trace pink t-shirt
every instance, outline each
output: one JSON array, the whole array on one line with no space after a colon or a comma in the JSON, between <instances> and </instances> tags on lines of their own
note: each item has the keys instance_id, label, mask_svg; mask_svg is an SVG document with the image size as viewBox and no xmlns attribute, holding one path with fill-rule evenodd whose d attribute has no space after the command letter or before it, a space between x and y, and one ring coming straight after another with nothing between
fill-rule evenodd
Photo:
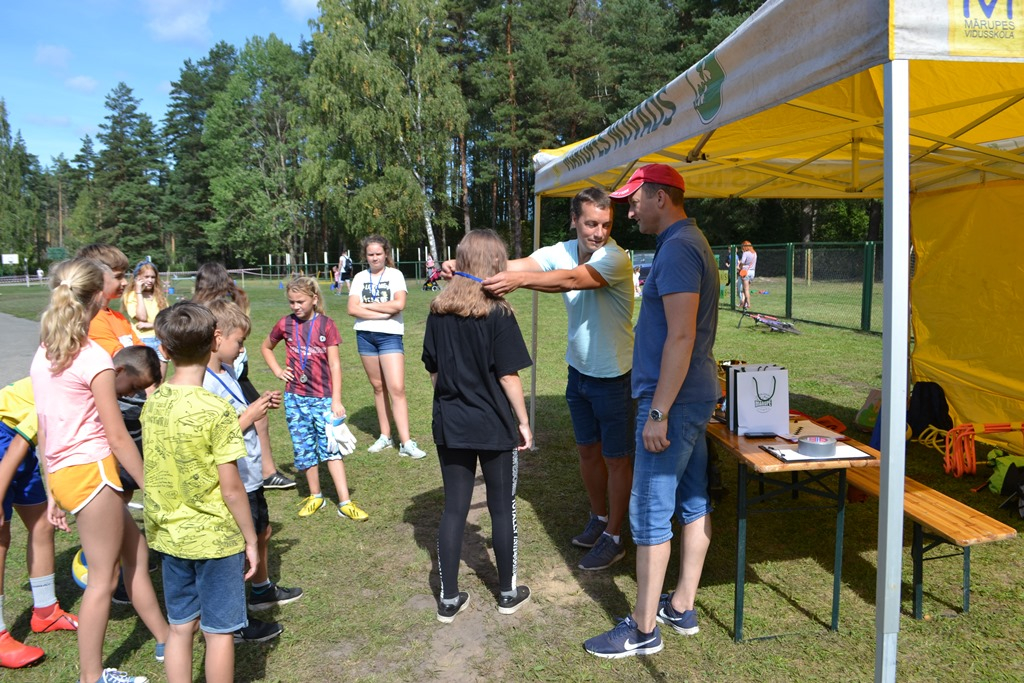
<instances>
[{"instance_id":1,"label":"pink t-shirt","mask_svg":"<svg viewBox=\"0 0 1024 683\"><path fill-rule=\"evenodd\" d=\"M42 346L37 351L33 360L30 373L39 421L39 431L45 438L45 452L42 459L49 473L68 466L96 462L112 453L92 394L91 383L100 372L113 369L112 358L103 348L89 340L68 368L58 375L51 374L49 361Z\"/></svg>"}]
</instances>

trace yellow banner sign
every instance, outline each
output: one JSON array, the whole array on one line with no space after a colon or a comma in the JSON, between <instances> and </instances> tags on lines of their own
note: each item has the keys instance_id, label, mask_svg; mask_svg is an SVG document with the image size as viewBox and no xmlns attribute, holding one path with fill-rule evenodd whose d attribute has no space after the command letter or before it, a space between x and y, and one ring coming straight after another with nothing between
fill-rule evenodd
<instances>
[{"instance_id":1,"label":"yellow banner sign","mask_svg":"<svg viewBox=\"0 0 1024 683\"><path fill-rule=\"evenodd\" d=\"M949 54L967 56L1024 57L1024 28L1021 21L1024 10L1024 0L948 0L949 37Z\"/></svg>"}]
</instances>

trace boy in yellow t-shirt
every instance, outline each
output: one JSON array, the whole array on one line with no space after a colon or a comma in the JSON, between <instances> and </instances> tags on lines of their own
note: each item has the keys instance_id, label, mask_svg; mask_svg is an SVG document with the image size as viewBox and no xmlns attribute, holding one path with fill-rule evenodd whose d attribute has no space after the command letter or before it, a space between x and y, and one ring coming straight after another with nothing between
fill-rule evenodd
<instances>
[{"instance_id":1,"label":"boy in yellow t-shirt","mask_svg":"<svg viewBox=\"0 0 1024 683\"><path fill-rule=\"evenodd\" d=\"M149 546L163 554L163 586L170 633L164 654L169 683L192 681L192 657L196 624L202 630L206 643L205 674L210 683L232 682L234 673L234 633L247 626L245 584L258 566L257 542L246 493L235 462L247 456L237 414L228 402L201 387L215 340L216 319L207 308L190 302L181 302L159 313L154 323L166 356L174 362L174 374L148 398L141 415L144 449L144 515Z\"/></svg>"}]
</instances>

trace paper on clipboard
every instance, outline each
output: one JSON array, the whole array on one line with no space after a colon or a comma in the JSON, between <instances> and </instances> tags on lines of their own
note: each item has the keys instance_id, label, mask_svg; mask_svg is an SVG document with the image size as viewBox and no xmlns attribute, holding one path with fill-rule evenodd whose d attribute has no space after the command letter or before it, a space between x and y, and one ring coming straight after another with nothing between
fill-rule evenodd
<instances>
[{"instance_id":1,"label":"paper on clipboard","mask_svg":"<svg viewBox=\"0 0 1024 683\"><path fill-rule=\"evenodd\" d=\"M796 443L800 437L813 436L825 436L833 438L839 441L848 440L849 437L816 424L809 420L797 420L789 423L790 432L786 434L779 434L778 436L790 442Z\"/></svg>"},{"instance_id":2,"label":"paper on clipboard","mask_svg":"<svg viewBox=\"0 0 1024 683\"><path fill-rule=\"evenodd\" d=\"M760 448L784 462L800 462L863 459L872 459L873 456L847 444L838 443L835 454L830 456L811 456L799 453L795 448L765 445L761 445Z\"/></svg>"}]
</instances>

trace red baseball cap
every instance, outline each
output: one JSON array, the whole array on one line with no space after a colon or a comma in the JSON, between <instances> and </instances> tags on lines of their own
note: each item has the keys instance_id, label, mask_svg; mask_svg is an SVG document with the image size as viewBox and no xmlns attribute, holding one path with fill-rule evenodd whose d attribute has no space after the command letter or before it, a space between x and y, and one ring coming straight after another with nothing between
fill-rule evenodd
<instances>
[{"instance_id":1,"label":"red baseball cap","mask_svg":"<svg viewBox=\"0 0 1024 683\"><path fill-rule=\"evenodd\" d=\"M665 185L685 190L685 186L683 178L675 169L668 165L657 163L644 166L636 170L625 185L608 195L615 201L624 202L646 182Z\"/></svg>"}]
</instances>

